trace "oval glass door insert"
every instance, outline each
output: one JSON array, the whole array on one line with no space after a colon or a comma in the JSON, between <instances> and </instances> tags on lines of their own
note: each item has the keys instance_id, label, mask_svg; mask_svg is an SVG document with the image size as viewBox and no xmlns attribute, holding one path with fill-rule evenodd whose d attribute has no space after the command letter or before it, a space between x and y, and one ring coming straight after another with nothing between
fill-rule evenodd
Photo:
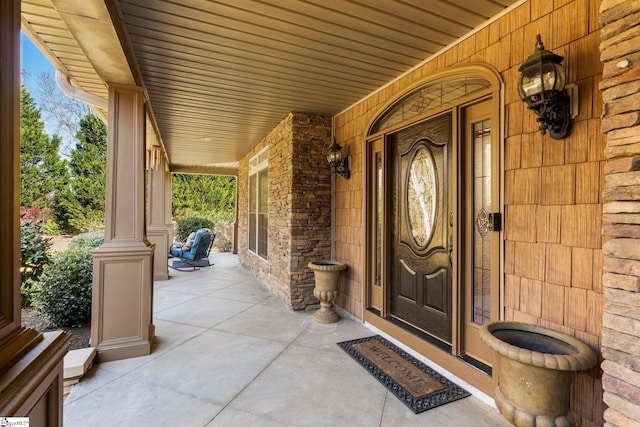
<instances>
[{"instance_id":1,"label":"oval glass door insert","mask_svg":"<svg viewBox=\"0 0 640 427\"><path fill-rule=\"evenodd\" d=\"M437 189L435 163L431 152L423 146L416 150L415 154L411 163L408 180L407 202L407 209L410 233L416 245L420 248L425 248L432 237L435 220L437 197Z\"/></svg>"}]
</instances>

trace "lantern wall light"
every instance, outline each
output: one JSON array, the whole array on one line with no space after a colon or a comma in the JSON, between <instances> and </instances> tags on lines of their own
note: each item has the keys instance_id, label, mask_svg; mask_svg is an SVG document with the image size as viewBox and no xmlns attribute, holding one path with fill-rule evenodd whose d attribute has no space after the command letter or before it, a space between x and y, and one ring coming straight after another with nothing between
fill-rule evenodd
<instances>
[{"instance_id":1,"label":"lantern wall light","mask_svg":"<svg viewBox=\"0 0 640 427\"><path fill-rule=\"evenodd\" d=\"M351 162L351 156L344 157L342 152L342 148L334 139L333 144L328 147L326 157L331 169L334 174L343 176L346 180L350 178Z\"/></svg>"},{"instance_id":2,"label":"lantern wall light","mask_svg":"<svg viewBox=\"0 0 640 427\"><path fill-rule=\"evenodd\" d=\"M576 117L578 100L577 85L569 85L565 87L566 79L566 73L561 64L563 57L545 49L539 33L536 38L535 52L520 66L519 70L521 74L518 84L518 91L522 100L527 104L527 108L538 115L539 130L543 136L548 132L552 139L561 139L567 136L571 119Z\"/></svg>"}]
</instances>

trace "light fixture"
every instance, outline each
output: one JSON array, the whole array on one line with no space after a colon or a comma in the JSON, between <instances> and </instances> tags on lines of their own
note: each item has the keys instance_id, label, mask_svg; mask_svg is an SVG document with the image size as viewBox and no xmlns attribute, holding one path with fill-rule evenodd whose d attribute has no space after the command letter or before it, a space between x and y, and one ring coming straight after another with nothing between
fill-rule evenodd
<instances>
[{"instance_id":1,"label":"light fixture","mask_svg":"<svg viewBox=\"0 0 640 427\"><path fill-rule=\"evenodd\" d=\"M351 156L344 157L342 151L342 147L334 140L332 145L328 147L327 154L327 160L330 166L333 173L342 176L346 179L350 179Z\"/></svg>"},{"instance_id":2,"label":"light fixture","mask_svg":"<svg viewBox=\"0 0 640 427\"><path fill-rule=\"evenodd\" d=\"M535 52L518 68L521 73L518 85L518 91L521 98L527 105L528 109L533 111L539 116L536 121L540 123L539 129L543 136L548 131L552 139L562 139L567 135L570 123L571 113L571 104L568 93L565 89L566 77L565 71L561 64L564 58L545 49L539 33L536 38Z\"/></svg>"}]
</instances>

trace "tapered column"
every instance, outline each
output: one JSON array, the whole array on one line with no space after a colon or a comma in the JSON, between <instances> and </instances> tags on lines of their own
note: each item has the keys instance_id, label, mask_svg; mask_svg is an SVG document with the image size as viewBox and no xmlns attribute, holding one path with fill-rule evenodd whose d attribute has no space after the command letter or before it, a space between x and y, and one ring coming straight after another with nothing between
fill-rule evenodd
<instances>
[{"instance_id":1,"label":"tapered column","mask_svg":"<svg viewBox=\"0 0 640 427\"><path fill-rule=\"evenodd\" d=\"M59 331L42 334L33 329L21 327L19 199L20 193L20 39L20 0L1 0L0 5L0 228L0 327L0 416L29 417L31 425L62 426L62 411L63 357L68 350L69 334Z\"/></svg>"},{"instance_id":2,"label":"tapered column","mask_svg":"<svg viewBox=\"0 0 640 427\"><path fill-rule=\"evenodd\" d=\"M168 254L170 243L169 239L170 235L165 218L167 203L171 205L171 198L167 200L166 181L166 163L164 153L159 146L147 151L147 156L148 160L147 165L148 172L149 188L147 237L150 242L155 245L153 276L154 281L166 280L169 278L168 269Z\"/></svg>"},{"instance_id":3,"label":"tapered column","mask_svg":"<svg viewBox=\"0 0 640 427\"><path fill-rule=\"evenodd\" d=\"M94 250L92 323L91 342L96 347L99 361L115 360L150 354L154 335L154 326L152 322L153 278L153 246L145 238L144 180L145 172L145 123L144 90L139 87L109 84L109 105L107 163L107 193L105 219L105 240L102 246Z\"/></svg>"}]
</instances>

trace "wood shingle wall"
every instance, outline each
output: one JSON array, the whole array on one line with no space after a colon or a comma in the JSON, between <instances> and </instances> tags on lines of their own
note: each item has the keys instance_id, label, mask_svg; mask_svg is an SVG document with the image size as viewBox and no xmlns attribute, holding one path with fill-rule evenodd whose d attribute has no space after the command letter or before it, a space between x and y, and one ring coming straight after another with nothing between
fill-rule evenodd
<instances>
[{"instance_id":1,"label":"wood shingle wall","mask_svg":"<svg viewBox=\"0 0 640 427\"><path fill-rule=\"evenodd\" d=\"M537 324L569 334L586 342L600 354L604 300L603 288L602 219L606 139L600 130L603 100L599 87L604 69L599 57L600 33L600 0L531 0L514 9L478 32L450 48L404 77L375 93L336 118L336 139L354 159L352 179L336 181L336 258L349 266L337 303L357 316L362 317L365 280L363 263L364 245L365 138L368 126L385 104L411 85L429 75L452 66L473 63L489 64L497 70L504 80L505 138L503 147L505 220L504 299L505 319ZM535 116L520 99L517 92L518 68L534 50L536 33L541 35L546 48L565 57L563 64L567 72L567 82L579 85L579 113L566 140L555 140L539 134ZM601 373L599 367L575 376L571 407L579 426L600 426L604 424Z\"/></svg>"},{"instance_id":2,"label":"wood shingle wall","mask_svg":"<svg viewBox=\"0 0 640 427\"><path fill-rule=\"evenodd\" d=\"M605 360L602 366L603 372L604 401L609 407L605 412L606 426L640 426L640 171L640 2L631 0L603 0L600 11L601 31L600 57L604 64L603 79L600 85L604 102L602 129L607 138L603 216L603 234L607 240L603 246L604 258L604 271L603 282L606 299L603 322L602 351Z\"/></svg>"}]
</instances>

